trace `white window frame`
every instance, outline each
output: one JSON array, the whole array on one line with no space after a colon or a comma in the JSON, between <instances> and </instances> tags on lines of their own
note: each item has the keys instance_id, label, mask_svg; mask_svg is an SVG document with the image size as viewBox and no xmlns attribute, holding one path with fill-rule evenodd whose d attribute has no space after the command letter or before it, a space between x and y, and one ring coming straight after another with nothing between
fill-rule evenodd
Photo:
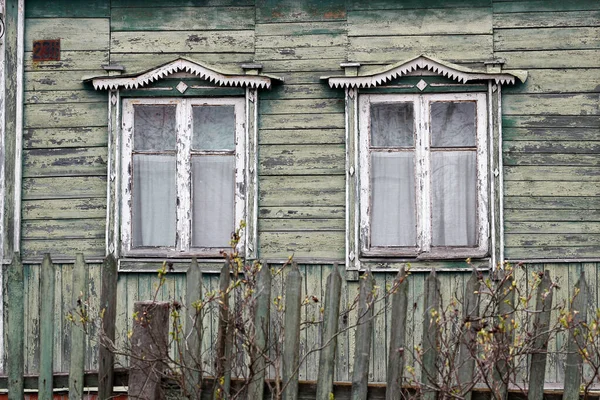
<instances>
[{"instance_id":1,"label":"white window frame","mask_svg":"<svg viewBox=\"0 0 600 400\"><path fill-rule=\"evenodd\" d=\"M246 220L246 151L247 145L246 118L246 99L242 97L208 98L176 97L178 98L123 98L122 111L121 196L121 252L123 256L206 257L220 257L220 252L228 248L191 247L192 188L191 179L192 106L211 105L233 105L235 114L235 178L234 201L234 221L236 225ZM133 205L132 201L133 163L134 105L169 105L176 105L177 137L176 166L177 205L176 212L176 240L175 247L132 247L132 217ZM236 250L242 253L245 246L245 235L242 234ZM202 154L223 154L223 151L203 151Z\"/></svg>"},{"instance_id":2,"label":"white window frame","mask_svg":"<svg viewBox=\"0 0 600 400\"><path fill-rule=\"evenodd\" d=\"M471 93L398 94L359 94L358 122L359 183L359 201L360 205L359 236L361 257L407 257L421 259L481 258L489 254L489 234L488 189L488 109L486 93L475 92ZM431 214L430 147L430 118L424 117L430 115L430 103L436 101L476 101L477 212L477 245L472 247L432 247ZM372 193L370 175L370 105L376 103L392 103L395 102L413 102L415 123L415 189L417 217L417 248L397 247L374 247L370 245L370 206Z\"/></svg>"}]
</instances>

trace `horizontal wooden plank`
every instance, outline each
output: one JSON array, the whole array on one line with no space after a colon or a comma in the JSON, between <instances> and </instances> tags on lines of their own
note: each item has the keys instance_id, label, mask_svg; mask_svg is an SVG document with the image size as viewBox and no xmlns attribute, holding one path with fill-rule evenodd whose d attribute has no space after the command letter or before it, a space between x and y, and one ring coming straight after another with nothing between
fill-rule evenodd
<instances>
[{"instance_id":1,"label":"horizontal wooden plank","mask_svg":"<svg viewBox=\"0 0 600 400\"><path fill-rule=\"evenodd\" d=\"M346 46L346 39L344 35L334 34L299 35L288 35L258 36L256 38L256 48L289 48L316 47L321 47Z\"/></svg>"},{"instance_id":2,"label":"horizontal wooden plank","mask_svg":"<svg viewBox=\"0 0 600 400\"><path fill-rule=\"evenodd\" d=\"M166 48L170 52L221 53L254 53L254 30L232 31L187 31L168 31L154 32L150 31L116 32L111 32L111 53L147 53L149 49L154 49L157 53Z\"/></svg>"},{"instance_id":3,"label":"horizontal wooden plank","mask_svg":"<svg viewBox=\"0 0 600 400\"><path fill-rule=\"evenodd\" d=\"M278 85L280 86L313 84L314 85L323 85L324 80L321 79L322 76L329 76L339 74L342 72L338 62L338 65L332 70L315 70L306 72L286 71L281 71L276 74L284 79L284 85Z\"/></svg>"},{"instance_id":4,"label":"horizontal wooden plank","mask_svg":"<svg viewBox=\"0 0 600 400\"><path fill-rule=\"evenodd\" d=\"M314 99L335 98L344 99L344 91L342 90L329 88L329 86L322 81L316 83L292 84L286 83L282 85L275 85L271 90L262 92L259 95L261 100L273 100L293 98L294 99Z\"/></svg>"},{"instance_id":5,"label":"horizontal wooden plank","mask_svg":"<svg viewBox=\"0 0 600 400\"><path fill-rule=\"evenodd\" d=\"M23 153L23 177L59 176L96 175L106 174L108 154L107 147L89 147L85 148L73 148L39 149L25 150Z\"/></svg>"},{"instance_id":6,"label":"horizontal wooden plank","mask_svg":"<svg viewBox=\"0 0 600 400\"><path fill-rule=\"evenodd\" d=\"M176 5L183 7L199 7L204 6L208 7L219 6L254 6L254 0L179 0ZM170 3L166 3L162 0L111 0L111 7L114 8L120 7L135 8L160 7L168 8L174 6Z\"/></svg>"},{"instance_id":7,"label":"horizontal wooden plank","mask_svg":"<svg viewBox=\"0 0 600 400\"><path fill-rule=\"evenodd\" d=\"M459 0L407 0L391 2L388 0L372 0L368 1L358 0L348 0L348 10L375 10L398 9L416 9L439 8L472 7L491 7L492 0L467 0L463 1Z\"/></svg>"},{"instance_id":8,"label":"horizontal wooden plank","mask_svg":"<svg viewBox=\"0 0 600 400\"><path fill-rule=\"evenodd\" d=\"M598 156L594 154L563 154L541 153L534 153L513 152L504 154L504 165L528 165L537 166L541 165L570 166L600 166L600 160Z\"/></svg>"},{"instance_id":9,"label":"horizontal wooden plank","mask_svg":"<svg viewBox=\"0 0 600 400\"><path fill-rule=\"evenodd\" d=\"M345 117L343 113L335 113L333 114L312 114L308 115L300 114L274 115L263 115L259 114L259 128L262 129L343 129L345 126Z\"/></svg>"},{"instance_id":10,"label":"horizontal wooden plank","mask_svg":"<svg viewBox=\"0 0 600 400\"><path fill-rule=\"evenodd\" d=\"M294 0L256 0L256 16L257 22L269 23L270 22L279 23L283 22L316 21L325 21L346 20L346 6L345 1L336 0L320 1L299 2Z\"/></svg>"},{"instance_id":11,"label":"horizontal wooden plank","mask_svg":"<svg viewBox=\"0 0 600 400\"><path fill-rule=\"evenodd\" d=\"M255 33L257 36L275 36L292 35L296 36L301 35L345 35L347 30L346 21L303 21L301 22L269 23L260 23L255 26Z\"/></svg>"},{"instance_id":12,"label":"horizontal wooden plank","mask_svg":"<svg viewBox=\"0 0 600 400\"><path fill-rule=\"evenodd\" d=\"M577 181L600 182L600 167L580 167L558 166L508 166L504 168L504 181L529 181L533 180L554 181Z\"/></svg>"},{"instance_id":13,"label":"horizontal wooden plank","mask_svg":"<svg viewBox=\"0 0 600 400\"><path fill-rule=\"evenodd\" d=\"M596 49L600 47L600 28L596 27L574 27L572 28L561 28L499 29L494 29L494 50L499 51L522 50L541 50L580 49Z\"/></svg>"},{"instance_id":14,"label":"horizontal wooden plank","mask_svg":"<svg viewBox=\"0 0 600 400\"><path fill-rule=\"evenodd\" d=\"M506 247L528 247L551 246L563 246L567 247L572 246L595 246L599 247L600 239L600 234L551 234L547 233L525 234L520 234L515 233L511 234L506 234Z\"/></svg>"},{"instance_id":15,"label":"horizontal wooden plank","mask_svg":"<svg viewBox=\"0 0 600 400\"><path fill-rule=\"evenodd\" d=\"M95 17L93 18L109 17L110 13L109 8L110 3L105 0L90 0L85 2L85 6L80 6L70 0L29 0L25 6L25 18L58 18L62 17L77 18L86 18Z\"/></svg>"},{"instance_id":16,"label":"horizontal wooden plank","mask_svg":"<svg viewBox=\"0 0 600 400\"><path fill-rule=\"evenodd\" d=\"M69 71L46 71L24 72L24 91L37 91L50 90L54 91L63 90L79 90L92 89L92 86L87 86L83 83L82 78L84 76L94 76L103 75L105 72L101 69L77 72Z\"/></svg>"},{"instance_id":17,"label":"horizontal wooden plank","mask_svg":"<svg viewBox=\"0 0 600 400\"><path fill-rule=\"evenodd\" d=\"M32 57L32 52L25 52L24 59L24 68L25 72L34 71L77 71L94 70L99 69L101 65L109 63L109 53L106 51L63 51L61 48L60 60L56 61L33 62Z\"/></svg>"},{"instance_id":18,"label":"horizontal wooden plank","mask_svg":"<svg viewBox=\"0 0 600 400\"><path fill-rule=\"evenodd\" d=\"M26 24L24 45L25 52L32 52L33 40L50 39L61 39L61 51L83 51L88 50L105 51L109 51L109 18L41 18L39 19L27 19L25 23Z\"/></svg>"},{"instance_id":19,"label":"horizontal wooden plank","mask_svg":"<svg viewBox=\"0 0 600 400\"><path fill-rule=\"evenodd\" d=\"M529 28L552 27L577 27L596 26L600 25L600 11L596 11L586 10L588 11L550 12L528 12L494 13L493 20L493 24L494 28Z\"/></svg>"},{"instance_id":20,"label":"horizontal wooden plank","mask_svg":"<svg viewBox=\"0 0 600 400\"><path fill-rule=\"evenodd\" d=\"M564 50L508 51L495 51L494 56L506 60L504 67L508 69L527 68L594 68L598 67L597 61L600 56L600 49L595 49L575 50L568 49Z\"/></svg>"},{"instance_id":21,"label":"horizontal wooden plank","mask_svg":"<svg viewBox=\"0 0 600 400\"><path fill-rule=\"evenodd\" d=\"M598 10L600 7L597 2L586 0L572 0L567 2L560 0L522 0L518 1L494 1L493 6L494 13L513 13L532 12L534 13L560 10L563 11L575 11L580 10L584 11L589 10Z\"/></svg>"},{"instance_id":22,"label":"horizontal wooden plank","mask_svg":"<svg viewBox=\"0 0 600 400\"><path fill-rule=\"evenodd\" d=\"M570 196L560 197L553 196L549 197L539 196L517 196L506 196L504 200L505 208L512 209L530 209L553 210L589 210L596 209L600 210L600 203L597 197L574 197Z\"/></svg>"},{"instance_id":23,"label":"horizontal wooden plank","mask_svg":"<svg viewBox=\"0 0 600 400\"><path fill-rule=\"evenodd\" d=\"M590 196L600 196L600 185L583 182L548 181L507 181L505 191L506 195L533 196L581 196L585 197Z\"/></svg>"},{"instance_id":24,"label":"horizontal wooden plank","mask_svg":"<svg viewBox=\"0 0 600 400\"><path fill-rule=\"evenodd\" d=\"M107 101L100 103L80 103L58 104L29 104L24 106L24 128L45 128L68 127L79 127L107 125L108 116L107 115Z\"/></svg>"},{"instance_id":25,"label":"horizontal wooden plank","mask_svg":"<svg viewBox=\"0 0 600 400\"><path fill-rule=\"evenodd\" d=\"M275 206L267 207L261 206L259 209L259 218L278 219L338 219L346 217L344 207L340 206L322 207L324 206Z\"/></svg>"},{"instance_id":26,"label":"horizontal wooden plank","mask_svg":"<svg viewBox=\"0 0 600 400\"><path fill-rule=\"evenodd\" d=\"M107 101L107 94L102 91L80 90L45 90L41 91L30 91L24 93L24 104L44 104L67 103L96 103L104 101Z\"/></svg>"},{"instance_id":27,"label":"horizontal wooden plank","mask_svg":"<svg viewBox=\"0 0 600 400\"><path fill-rule=\"evenodd\" d=\"M510 234L514 233L518 233L539 234L537 233L552 234L556 233L563 234L600 234L600 222L563 222L547 222L532 221L528 222L512 222L505 225L505 232Z\"/></svg>"},{"instance_id":28,"label":"horizontal wooden plank","mask_svg":"<svg viewBox=\"0 0 600 400\"><path fill-rule=\"evenodd\" d=\"M105 230L106 218L97 218L95 219L81 219L59 220L46 219L44 220L23 220L21 233L24 240L31 239L81 239L104 238L105 234Z\"/></svg>"},{"instance_id":29,"label":"horizontal wooden plank","mask_svg":"<svg viewBox=\"0 0 600 400\"><path fill-rule=\"evenodd\" d=\"M539 115L532 115L520 114L522 115L507 116L503 115L502 122L503 128L559 128L563 127L576 128L600 128L600 119L595 116L575 116L555 115L551 116Z\"/></svg>"},{"instance_id":30,"label":"horizontal wooden plank","mask_svg":"<svg viewBox=\"0 0 600 400\"><path fill-rule=\"evenodd\" d=\"M261 129L259 132L259 145L284 144L290 145L295 144L344 144L345 133L345 129L299 129L295 130L277 129Z\"/></svg>"},{"instance_id":31,"label":"horizontal wooden plank","mask_svg":"<svg viewBox=\"0 0 600 400\"><path fill-rule=\"evenodd\" d=\"M56 177L34 178L23 178L23 200L61 199L78 198L106 198L106 176L81 176L79 177Z\"/></svg>"},{"instance_id":32,"label":"horizontal wooden plank","mask_svg":"<svg viewBox=\"0 0 600 400\"><path fill-rule=\"evenodd\" d=\"M153 47L142 53L111 53L111 62L125 66L127 73L131 73L142 72L177 59L181 57L185 58L218 68L222 68L233 73L244 73L239 64L247 62L252 62L253 58L251 54L237 53L211 53L175 52L170 51L162 53L152 53Z\"/></svg>"},{"instance_id":33,"label":"horizontal wooden plank","mask_svg":"<svg viewBox=\"0 0 600 400\"><path fill-rule=\"evenodd\" d=\"M541 209L506 209L504 214L505 218L505 224L520 221L571 221L575 222L594 221L600 221L600 210L596 209L584 210L572 210L549 209L545 210Z\"/></svg>"},{"instance_id":34,"label":"horizontal wooden plank","mask_svg":"<svg viewBox=\"0 0 600 400\"><path fill-rule=\"evenodd\" d=\"M39 128L35 129L31 128L25 129L23 133L23 146L25 149L38 148L54 148L58 147L67 148L65 147L103 146L107 146L107 127L81 127L77 128Z\"/></svg>"},{"instance_id":35,"label":"horizontal wooden plank","mask_svg":"<svg viewBox=\"0 0 600 400\"><path fill-rule=\"evenodd\" d=\"M505 115L515 114L524 115L600 115L600 110L599 103L600 95L596 93L592 94L507 94L502 96L502 110Z\"/></svg>"},{"instance_id":36,"label":"horizontal wooden plank","mask_svg":"<svg viewBox=\"0 0 600 400\"><path fill-rule=\"evenodd\" d=\"M255 13L254 7L183 7L179 6L170 8L158 7L147 7L142 9L120 8L112 8L111 17L111 28L112 32L121 31L165 31L194 30L236 30L253 29Z\"/></svg>"},{"instance_id":37,"label":"horizontal wooden plank","mask_svg":"<svg viewBox=\"0 0 600 400\"><path fill-rule=\"evenodd\" d=\"M580 68L576 69L529 69L526 83L507 87L503 89L503 94L514 93L566 93L589 92L600 92L600 68L591 69Z\"/></svg>"},{"instance_id":38,"label":"horizontal wooden plank","mask_svg":"<svg viewBox=\"0 0 600 400\"><path fill-rule=\"evenodd\" d=\"M327 58L343 60L346 56L347 48L344 46L328 46L326 47L289 47L267 48L257 48L256 51L255 56L257 60L265 61L269 61L273 60L277 61L282 60L320 60L325 57Z\"/></svg>"},{"instance_id":39,"label":"horizontal wooden plank","mask_svg":"<svg viewBox=\"0 0 600 400\"><path fill-rule=\"evenodd\" d=\"M492 35L438 35L424 36L402 36L390 37L386 36L354 37L349 37L348 60L357 60L363 63L386 64L405 60L425 53L431 56L453 62L470 62L491 59L493 46Z\"/></svg>"},{"instance_id":40,"label":"horizontal wooden plank","mask_svg":"<svg viewBox=\"0 0 600 400\"><path fill-rule=\"evenodd\" d=\"M344 174L345 156L345 145L340 145L266 145L261 147L259 154L259 176L276 175L321 175Z\"/></svg>"},{"instance_id":41,"label":"horizontal wooden plank","mask_svg":"<svg viewBox=\"0 0 600 400\"><path fill-rule=\"evenodd\" d=\"M600 153L600 135L597 141L503 141L503 151L507 152L547 153L562 154L589 154Z\"/></svg>"},{"instance_id":42,"label":"horizontal wooden plank","mask_svg":"<svg viewBox=\"0 0 600 400\"><path fill-rule=\"evenodd\" d=\"M317 259L321 258L334 259L344 259L344 251L345 235L343 231L313 231L311 232L259 232L260 250L260 256L262 259L275 258L286 258L293 256L296 258L310 258Z\"/></svg>"},{"instance_id":43,"label":"horizontal wooden plank","mask_svg":"<svg viewBox=\"0 0 600 400\"><path fill-rule=\"evenodd\" d=\"M23 240L21 244L22 259L41 258L48 252L53 259L62 258L75 258L76 254L83 253L87 257L105 257L105 239L74 239L70 240L56 239L49 240L47 239Z\"/></svg>"},{"instance_id":44,"label":"horizontal wooden plank","mask_svg":"<svg viewBox=\"0 0 600 400\"><path fill-rule=\"evenodd\" d=\"M278 114L319 114L324 113L328 114L335 113L344 113L345 104L344 99L280 99L278 100L264 100L259 103L259 112L261 115Z\"/></svg>"},{"instance_id":45,"label":"horizontal wooden plank","mask_svg":"<svg viewBox=\"0 0 600 400\"><path fill-rule=\"evenodd\" d=\"M599 135L597 128L587 127L566 128L562 127L528 128L523 128L503 127L503 139L510 141L527 141L544 140L561 141L565 140L570 141L578 140L583 141L589 141L598 140Z\"/></svg>"},{"instance_id":46,"label":"horizontal wooden plank","mask_svg":"<svg viewBox=\"0 0 600 400\"><path fill-rule=\"evenodd\" d=\"M600 255L600 246L573 247L559 246L543 246L539 247L516 247L518 248L508 247L505 250L505 257L508 259L517 260L538 259L562 259L585 258L598 258Z\"/></svg>"},{"instance_id":47,"label":"horizontal wooden plank","mask_svg":"<svg viewBox=\"0 0 600 400\"><path fill-rule=\"evenodd\" d=\"M384 34L388 36L440 35L449 34L492 34L492 14L488 8L465 8L439 9L430 8L415 10L394 9L371 11L349 11L348 16L348 36L376 36Z\"/></svg>"},{"instance_id":48,"label":"horizontal wooden plank","mask_svg":"<svg viewBox=\"0 0 600 400\"><path fill-rule=\"evenodd\" d=\"M321 58L323 59L307 60L265 60L255 59L263 65L263 70L278 74L290 72L301 72L314 73L314 71L335 71L336 75L340 73L340 63L344 62L344 59L334 58Z\"/></svg>"},{"instance_id":49,"label":"horizontal wooden plank","mask_svg":"<svg viewBox=\"0 0 600 400\"><path fill-rule=\"evenodd\" d=\"M93 199L71 199L49 200L30 200L22 202L22 219L25 220L51 219L106 218L106 198L95 198Z\"/></svg>"},{"instance_id":50,"label":"horizontal wooden plank","mask_svg":"<svg viewBox=\"0 0 600 400\"><path fill-rule=\"evenodd\" d=\"M262 178L259 187L259 204L262 206L316 206L320 207L343 206L345 203L345 175L334 175L332 176L266 176Z\"/></svg>"},{"instance_id":51,"label":"horizontal wooden plank","mask_svg":"<svg viewBox=\"0 0 600 400\"><path fill-rule=\"evenodd\" d=\"M285 232L306 231L310 231L314 230L319 231L332 231L330 230L343 231L345 228L345 219L302 219L298 218L292 219L272 219L258 219L258 228L260 232Z\"/></svg>"}]
</instances>

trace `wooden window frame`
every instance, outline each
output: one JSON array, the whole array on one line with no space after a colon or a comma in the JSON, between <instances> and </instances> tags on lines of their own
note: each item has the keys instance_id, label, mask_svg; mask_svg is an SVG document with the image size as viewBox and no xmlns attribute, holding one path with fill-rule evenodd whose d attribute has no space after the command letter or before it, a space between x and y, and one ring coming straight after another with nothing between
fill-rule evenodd
<instances>
[{"instance_id":1,"label":"wooden window frame","mask_svg":"<svg viewBox=\"0 0 600 400\"><path fill-rule=\"evenodd\" d=\"M192 257L215 258L220 257L221 252L230 249L226 247L215 248L203 247L192 247L191 242L192 189L191 176L191 155L196 154L231 154L231 151L191 151L192 127L192 107L202 105L227 105L234 106L235 118L235 152L234 222L238 224L247 219L246 194L247 133L245 128L247 119L246 100L242 97L200 97L168 97L166 98L126 98L122 100L121 163L121 222L120 226L121 254L126 257ZM176 173L177 198L176 207L176 242L174 247L132 247L132 220L133 204L132 199L133 167L134 105L175 105L177 126ZM239 253L244 254L246 235L242 235L236 249Z\"/></svg>"},{"instance_id":2,"label":"wooden window frame","mask_svg":"<svg viewBox=\"0 0 600 400\"><path fill-rule=\"evenodd\" d=\"M488 182L489 176L488 109L486 93L467 93L395 94L358 94L358 116L359 200L359 230L360 256L367 259L371 258L392 257L423 259L444 259L481 258L489 255L489 214L488 210L489 194ZM476 101L476 133L477 183L477 246L460 247L432 247L432 224L430 167L430 104L435 101ZM415 184L417 232L417 244L416 248L400 247L375 247L370 245L371 197L372 193L370 177L371 171L370 161L371 157L370 136L370 105L376 103L393 103L396 102L412 102L414 106L415 130Z\"/></svg>"}]
</instances>

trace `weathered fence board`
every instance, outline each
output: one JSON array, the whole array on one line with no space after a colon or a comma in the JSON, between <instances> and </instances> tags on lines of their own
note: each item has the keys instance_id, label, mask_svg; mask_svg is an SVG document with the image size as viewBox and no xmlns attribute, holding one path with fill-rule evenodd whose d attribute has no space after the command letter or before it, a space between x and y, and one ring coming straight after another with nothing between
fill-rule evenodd
<instances>
[{"instance_id":1,"label":"weathered fence board","mask_svg":"<svg viewBox=\"0 0 600 400\"><path fill-rule=\"evenodd\" d=\"M98 394L100 398L107 398L112 395L113 387L114 359L114 354L109 345L109 341L113 343L115 339L116 309L117 283L117 265L116 261L112 255L108 255L103 263L101 277L102 278L100 298L101 330L100 334L106 337L100 339L99 352L99 379Z\"/></svg>"},{"instance_id":2,"label":"weathered fence board","mask_svg":"<svg viewBox=\"0 0 600 400\"><path fill-rule=\"evenodd\" d=\"M51 260L50 254L46 254L41 266L40 285L40 296L41 300L39 305L40 309L40 361L39 384L39 398L43 400L51 400L53 397L53 366L54 350L55 346L54 341L54 332L55 318L54 314L55 296L55 267Z\"/></svg>"},{"instance_id":3,"label":"weathered fence board","mask_svg":"<svg viewBox=\"0 0 600 400\"><path fill-rule=\"evenodd\" d=\"M24 290L23 286L24 282L23 269L19 253L14 253L11 264L7 267L7 295L10 299L7 318L8 331L7 338L7 350L8 360L7 364L8 380L8 400L22 400L24 397L24 337L23 333L24 329Z\"/></svg>"},{"instance_id":4,"label":"weathered fence board","mask_svg":"<svg viewBox=\"0 0 600 400\"><path fill-rule=\"evenodd\" d=\"M69 400L76 400L81 399L83 395L84 383L85 352L86 326L90 323L87 305L88 297L88 288L89 280L88 267L85 263L83 254L79 253L76 257L73 274L73 281L71 299L71 312L73 316L71 323L71 347L69 371Z\"/></svg>"},{"instance_id":5,"label":"weathered fence board","mask_svg":"<svg viewBox=\"0 0 600 400\"><path fill-rule=\"evenodd\" d=\"M424 292L425 304L423 316L423 325L422 364L421 379L425 387L423 395L425 400L436 400L437 392L433 389L436 384L438 372L438 358L439 328L436 322L438 315L442 312L441 305L440 282L435 271L433 269L425 281L425 290Z\"/></svg>"},{"instance_id":6,"label":"weathered fence board","mask_svg":"<svg viewBox=\"0 0 600 400\"><path fill-rule=\"evenodd\" d=\"M186 368L183 370L187 393L190 399L195 400L199 400L201 395L202 379L202 360L201 347L203 332L203 313L201 308L202 304L202 273L195 257L186 273L186 282L187 288L186 292L185 324L186 329L185 355L184 364Z\"/></svg>"},{"instance_id":7,"label":"weathered fence board","mask_svg":"<svg viewBox=\"0 0 600 400\"><path fill-rule=\"evenodd\" d=\"M298 268L298 265L294 262L286 277L284 329L283 333L284 337L284 341L282 355L282 375L283 394L282 398L285 400L295 400L298 395L298 373L300 365L299 359L300 349L300 338L301 306L302 300L301 296L302 282L302 276Z\"/></svg>"},{"instance_id":8,"label":"weathered fence board","mask_svg":"<svg viewBox=\"0 0 600 400\"><path fill-rule=\"evenodd\" d=\"M356 331L354 362L352 381L352 392L351 396L353 400L363 400L367 398L368 378L371 348L371 341L373 328L374 306L374 280L371 272L367 271L360 279L360 284L358 308L358 315Z\"/></svg>"},{"instance_id":9,"label":"weathered fence board","mask_svg":"<svg viewBox=\"0 0 600 400\"><path fill-rule=\"evenodd\" d=\"M546 369L547 353L551 312L553 295L553 287L549 272L545 270L540 284L537 289L536 300L536 312L533 324L533 333L535 338L533 343L534 351L531 357L529 379L529 385L528 400L543 400L543 395L544 381Z\"/></svg>"},{"instance_id":10,"label":"weathered fence board","mask_svg":"<svg viewBox=\"0 0 600 400\"><path fill-rule=\"evenodd\" d=\"M404 364L405 360L404 354L407 349L406 334L407 322L408 300L408 288L409 286L408 277L403 266L395 278L392 289L394 291L391 295L392 299L391 320L391 333L389 345L389 353L387 369L387 377L386 400L400 400L402 397L402 391Z\"/></svg>"},{"instance_id":11,"label":"weathered fence board","mask_svg":"<svg viewBox=\"0 0 600 400\"><path fill-rule=\"evenodd\" d=\"M268 352L268 347L270 319L271 289L272 275L268 265L265 262L258 273L256 285L255 313L254 318L254 330L255 344L251 354L251 367L254 373L248 389L249 398L262 399L264 391L264 382L267 370L267 364L265 358Z\"/></svg>"}]
</instances>

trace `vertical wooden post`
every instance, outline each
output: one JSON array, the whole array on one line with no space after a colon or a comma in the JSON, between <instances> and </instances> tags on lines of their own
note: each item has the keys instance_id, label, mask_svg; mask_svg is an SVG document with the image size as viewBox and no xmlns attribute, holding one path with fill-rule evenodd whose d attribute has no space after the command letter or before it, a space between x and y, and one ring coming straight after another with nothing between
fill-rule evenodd
<instances>
[{"instance_id":1,"label":"vertical wooden post","mask_svg":"<svg viewBox=\"0 0 600 400\"><path fill-rule=\"evenodd\" d=\"M228 337L231 333L228 326L230 321L229 302L230 268L229 259L228 257L221 270L219 289L219 314L215 362L215 379L213 391L213 399L218 400L228 398L230 385L230 371L227 367L231 362L229 353L227 355Z\"/></svg>"},{"instance_id":2,"label":"vertical wooden post","mask_svg":"<svg viewBox=\"0 0 600 400\"><path fill-rule=\"evenodd\" d=\"M533 344L534 352L531 357L529 380L528 400L543 400L543 396L549 332L553 293L552 283L549 271L544 271L542 279L537 291L536 300L536 313L534 319L534 342Z\"/></svg>"},{"instance_id":3,"label":"vertical wooden post","mask_svg":"<svg viewBox=\"0 0 600 400\"><path fill-rule=\"evenodd\" d=\"M509 357L508 350L510 344L512 340L512 332L509 330L498 333L500 342L503 346L505 351L499 358L494 368L493 377L493 397L498 400L505 400L508 396L508 375L509 371L508 358ZM503 270L498 272L501 283L498 289L498 314L505 318L511 314L515 308L514 298L515 294L513 287L514 277L511 271L507 277L506 275L507 271Z\"/></svg>"},{"instance_id":4,"label":"vertical wooden post","mask_svg":"<svg viewBox=\"0 0 600 400\"><path fill-rule=\"evenodd\" d=\"M402 388L404 364L404 351L405 345L407 313L408 303L408 281L404 265L398 273L394 282L394 291L391 295L392 301L390 339L388 358L386 400L400 400L402 397Z\"/></svg>"},{"instance_id":5,"label":"vertical wooden post","mask_svg":"<svg viewBox=\"0 0 600 400\"><path fill-rule=\"evenodd\" d=\"M169 324L169 302L142 301L134 303L134 313L138 316L134 319L131 342L132 346L132 353L128 384L128 394L131 399L162 400L166 397L161 386L162 374L166 366L165 362L168 356Z\"/></svg>"},{"instance_id":6,"label":"vertical wooden post","mask_svg":"<svg viewBox=\"0 0 600 400\"><path fill-rule=\"evenodd\" d=\"M271 285L271 272L267 264L264 264L258 273L256 287L256 299L254 317L254 336L255 344L251 354L251 367L253 372L252 379L248 387L249 399L263 399L264 391L264 382L266 371L265 353L267 352L267 342L269 333L270 315Z\"/></svg>"},{"instance_id":7,"label":"vertical wooden post","mask_svg":"<svg viewBox=\"0 0 600 400\"><path fill-rule=\"evenodd\" d=\"M423 346L422 375L421 379L425 387L423 394L424 400L435 400L437 394L434 388L437 382L438 368L437 364L438 360L438 351L439 331L434 314L442 312L441 305L440 282L434 269L433 269L425 281L425 302L423 320Z\"/></svg>"},{"instance_id":8,"label":"vertical wooden post","mask_svg":"<svg viewBox=\"0 0 600 400\"><path fill-rule=\"evenodd\" d=\"M355 355L353 371L351 397L352 400L363 400L367 398L368 388L368 376L373 327L374 289L374 280L371 273L368 269L365 274L360 278L358 312Z\"/></svg>"},{"instance_id":9,"label":"vertical wooden post","mask_svg":"<svg viewBox=\"0 0 600 400\"><path fill-rule=\"evenodd\" d=\"M85 346L86 332L85 327L88 321L81 321L81 327L77 325L79 316L84 319L87 315L87 308L86 304L88 296L88 267L84 260L83 254L77 254L74 267L71 306L74 311L74 320L71 326L71 347L69 377L69 400L79 400L83 399L85 355Z\"/></svg>"},{"instance_id":10,"label":"vertical wooden post","mask_svg":"<svg viewBox=\"0 0 600 400\"><path fill-rule=\"evenodd\" d=\"M40 321L40 366L38 383L40 400L51 400L53 396L53 366L54 344L54 316L55 269L51 259L50 254L45 254L41 267L40 280Z\"/></svg>"},{"instance_id":11,"label":"vertical wooden post","mask_svg":"<svg viewBox=\"0 0 600 400\"><path fill-rule=\"evenodd\" d=\"M575 297L571 306L571 312L573 316L572 326L569 332L568 352L566 362L565 379L565 383L563 395L563 400L579 400L580 396L580 387L582 380L582 367L583 361L580 351L584 346L585 340L581 331L577 335L575 330L580 330L581 324L587 322L587 306L589 289L586 282L585 277L584 270L582 269L579 279L575 287L578 292Z\"/></svg>"},{"instance_id":12,"label":"vertical wooden post","mask_svg":"<svg viewBox=\"0 0 600 400\"><path fill-rule=\"evenodd\" d=\"M184 376L187 394L190 399L197 400L201 399L202 373L202 361L201 348L203 329L203 310L199 307L202 301L202 273L195 257L193 259L186 273L186 336L185 363Z\"/></svg>"},{"instance_id":13,"label":"vertical wooden post","mask_svg":"<svg viewBox=\"0 0 600 400\"><path fill-rule=\"evenodd\" d=\"M317 385L317 400L329 400L331 392L333 394L334 370L337 342L337 338L341 290L341 277L337 263L335 263L332 271L327 279L327 291L325 297L323 325L322 347L320 352L318 380Z\"/></svg>"},{"instance_id":14,"label":"vertical wooden post","mask_svg":"<svg viewBox=\"0 0 600 400\"><path fill-rule=\"evenodd\" d=\"M7 348L8 396L8 400L20 400L24 399L24 380L23 378L24 370L24 281L23 268L19 252L14 252L12 263L8 266L7 281L7 298L11 300L7 302L8 307L7 326L8 330L7 341Z\"/></svg>"},{"instance_id":15,"label":"vertical wooden post","mask_svg":"<svg viewBox=\"0 0 600 400\"><path fill-rule=\"evenodd\" d=\"M105 336L100 338L99 343L99 369L98 373L99 377L98 398L105 399L112 397L113 385L114 361L114 355L107 342L110 341L114 343L115 337L116 311L117 287L117 264L112 254L109 254L105 259L102 268L101 277L100 310L102 317L102 328L99 334Z\"/></svg>"},{"instance_id":16,"label":"vertical wooden post","mask_svg":"<svg viewBox=\"0 0 600 400\"><path fill-rule=\"evenodd\" d=\"M301 296L302 276L295 261L292 265L292 269L287 275L285 284L286 288L285 297L284 334L284 341L282 367L283 400L295 400L298 396L298 376L299 364L300 330L301 306L302 301Z\"/></svg>"},{"instance_id":17,"label":"vertical wooden post","mask_svg":"<svg viewBox=\"0 0 600 400\"><path fill-rule=\"evenodd\" d=\"M475 361L472 352L477 345L476 340L476 331L471 325L474 320L479 316L479 295L476 293L479 289L480 284L478 274L478 272L474 269L469 280L467 281L463 299L463 335L460 341L459 358L458 364L459 372L458 381L461 391L464 395L464 400L471 400L472 394L470 383L473 382L473 375L475 367Z\"/></svg>"}]
</instances>

